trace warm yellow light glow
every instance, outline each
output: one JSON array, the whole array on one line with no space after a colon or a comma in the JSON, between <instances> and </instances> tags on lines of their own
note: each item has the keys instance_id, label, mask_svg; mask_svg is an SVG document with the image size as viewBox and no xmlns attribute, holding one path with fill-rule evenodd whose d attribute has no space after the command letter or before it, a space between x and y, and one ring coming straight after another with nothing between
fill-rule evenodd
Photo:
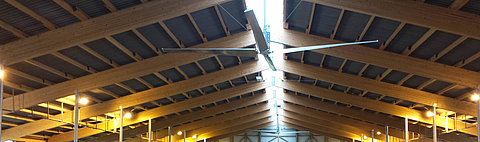
<instances>
[{"instance_id":1,"label":"warm yellow light glow","mask_svg":"<svg viewBox=\"0 0 480 142\"><path fill-rule=\"evenodd\" d=\"M123 116L126 118L131 118L132 116L132 114L128 112L129 113L127 113Z\"/></svg>"},{"instance_id":2,"label":"warm yellow light glow","mask_svg":"<svg viewBox=\"0 0 480 142\"><path fill-rule=\"evenodd\" d=\"M182 131L178 131L177 134L178 135L182 135Z\"/></svg>"},{"instance_id":3,"label":"warm yellow light glow","mask_svg":"<svg viewBox=\"0 0 480 142\"><path fill-rule=\"evenodd\" d=\"M379 131L378 130L377 135L381 135L381 132Z\"/></svg>"},{"instance_id":4,"label":"warm yellow light glow","mask_svg":"<svg viewBox=\"0 0 480 142\"><path fill-rule=\"evenodd\" d=\"M4 71L2 70L0 70L0 79L2 79L4 75Z\"/></svg>"},{"instance_id":5,"label":"warm yellow light glow","mask_svg":"<svg viewBox=\"0 0 480 142\"><path fill-rule=\"evenodd\" d=\"M196 135L194 135L193 134L192 139L196 139Z\"/></svg>"},{"instance_id":6,"label":"warm yellow light glow","mask_svg":"<svg viewBox=\"0 0 480 142\"><path fill-rule=\"evenodd\" d=\"M368 139L368 137L366 136L364 136L364 139Z\"/></svg>"},{"instance_id":7,"label":"warm yellow light glow","mask_svg":"<svg viewBox=\"0 0 480 142\"><path fill-rule=\"evenodd\" d=\"M429 111L427 113L428 118L429 117L430 117L434 115L433 112Z\"/></svg>"},{"instance_id":8,"label":"warm yellow light glow","mask_svg":"<svg viewBox=\"0 0 480 142\"><path fill-rule=\"evenodd\" d=\"M479 100L479 95L478 94L474 94L473 96L472 94L472 100L476 101Z\"/></svg>"},{"instance_id":9,"label":"warm yellow light glow","mask_svg":"<svg viewBox=\"0 0 480 142\"><path fill-rule=\"evenodd\" d=\"M84 105L88 103L88 99L86 98L81 98L79 101L80 104L84 104Z\"/></svg>"}]
</instances>

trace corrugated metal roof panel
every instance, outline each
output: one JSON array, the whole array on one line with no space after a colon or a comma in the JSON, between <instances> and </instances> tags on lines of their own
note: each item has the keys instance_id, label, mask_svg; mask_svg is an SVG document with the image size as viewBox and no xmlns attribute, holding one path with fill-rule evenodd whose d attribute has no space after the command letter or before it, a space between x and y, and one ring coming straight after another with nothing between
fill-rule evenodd
<instances>
[{"instance_id":1,"label":"corrugated metal roof panel","mask_svg":"<svg viewBox=\"0 0 480 142\"><path fill-rule=\"evenodd\" d=\"M298 5L297 9L292 13L291 14L291 10L288 15L290 15L289 19L287 20L289 29L301 32L305 32L309 24L313 3L304 1L301 1L300 5ZM298 2L295 2L295 4L292 3L291 5L289 3L289 7L290 6L296 7Z\"/></svg>"},{"instance_id":2,"label":"corrugated metal roof panel","mask_svg":"<svg viewBox=\"0 0 480 142\"><path fill-rule=\"evenodd\" d=\"M458 86L448 91L441 95L444 96L455 98L466 93L468 93L474 90L475 89L471 88L464 86Z\"/></svg>"},{"instance_id":3,"label":"corrugated metal roof panel","mask_svg":"<svg viewBox=\"0 0 480 142\"><path fill-rule=\"evenodd\" d=\"M210 57L212 58L208 58L203 60L198 61L199 63L204 69L207 73L215 72L216 71L221 70L221 68L217 61L214 57Z\"/></svg>"},{"instance_id":4,"label":"corrugated metal roof panel","mask_svg":"<svg viewBox=\"0 0 480 142\"><path fill-rule=\"evenodd\" d=\"M190 20L187 15L183 15L178 17L177 17L167 20L164 21L165 24L177 39L187 47L193 46L198 44L203 43L203 41Z\"/></svg>"},{"instance_id":5,"label":"corrugated metal roof panel","mask_svg":"<svg viewBox=\"0 0 480 142\"><path fill-rule=\"evenodd\" d=\"M53 1L45 0L16 0L21 3L33 11L46 19L51 22L55 25L59 27L63 27L74 23L80 22L81 21Z\"/></svg>"},{"instance_id":6,"label":"corrugated metal roof panel","mask_svg":"<svg viewBox=\"0 0 480 142\"><path fill-rule=\"evenodd\" d=\"M188 63L190 64L186 64L178 67L190 78L196 77L202 75L203 75L203 74L200 68L194 63Z\"/></svg>"},{"instance_id":7,"label":"corrugated metal roof panel","mask_svg":"<svg viewBox=\"0 0 480 142\"><path fill-rule=\"evenodd\" d=\"M120 96L121 97L126 96L131 94L132 93L127 90L114 84L112 85L111 85L103 87L102 88L114 93L115 94Z\"/></svg>"},{"instance_id":8,"label":"corrugated metal roof panel","mask_svg":"<svg viewBox=\"0 0 480 142\"><path fill-rule=\"evenodd\" d=\"M333 84L328 82L327 82L319 80L318 80L316 84L314 85L316 86L324 88L328 88Z\"/></svg>"},{"instance_id":9,"label":"corrugated metal roof panel","mask_svg":"<svg viewBox=\"0 0 480 142\"><path fill-rule=\"evenodd\" d=\"M108 59L113 61L118 64L121 65L129 64L130 63L135 62L135 60L133 59L114 45L104 38L89 42L84 44L101 55Z\"/></svg>"},{"instance_id":10,"label":"corrugated metal roof panel","mask_svg":"<svg viewBox=\"0 0 480 142\"><path fill-rule=\"evenodd\" d=\"M459 62L466 59L479 52L480 52L480 40L470 38L468 39L467 39L449 52L436 61L436 62L448 65L454 65Z\"/></svg>"},{"instance_id":11,"label":"corrugated metal roof panel","mask_svg":"<svg viewBox=\"0 0 480 142\"><path fill-rule=\"evenodd\" d=\"M437 31L433 34L411 54L410 55L410 56L418 58L427 60L434 55L439 53L446 48L451 44L457 40L461 36L439 31Z\"/></svg>"},{"instance_id":12,"label":"corrugated metal roof panel","mask_svg":"<svg viewBox=\"0 0 480 142\"><path fill-rule=\"evenodd\" d=\"M326 6L317 4L315 8L314 19L313 17L312 25L310 33L316 35L329 38L330 36L333 32L336 26L339 17L342 10L340 9Z\"/></svg>"},{"instance_id":13,"label":"corrugated metal roof panel","mask_svg":"<svg viewBox=\"0 0 480 142\"><path fill-rule=\"evenodd\" d=\"M210 7L208 8L191 13L192 16L203 35L207 38L208 41L214 40L220 38L225 37L226 35L225 30L224 32L223 27L214 7Z\"/></svg>"},{"instance_id":14,"label":"corrugated metal roof panel","mask_svg":"<svg viewBox=\"0 0 480 142\"><path fill-rule=\"evenodd\" d=\"M378 43L364 44L362 45L365 46L370 47L378 49L383 43L387 41L389 37L390 37L400 24L400 22L392 20L379 17L375 17L366 33L365 34L362 40L373 40L378 39L379 41Z\"/></svg>"},{"instance_id":15,"label":"corrugated metal roof panel","mask_svg":"<svg viewBox=\"0 0 480 142\"><path fill-rule=\"evenodd\" d=\"M389 44L385 49L385 51L388 51L401 54L407 47L411 46L421 38L429 29L427 28L409 24L405 24L405 25L395 37Z\"/></svg>"},{"instance_id":16,"label":"corrugated metal roof panel","mask_svg":"<svg viewBox=\"0 0 480 142\"><path fill-rule=\"evenodd\" d=\"M400 71L392 70L388 75L384 74L382 75L386 75L382 80L382 81L394 84L398 83L399 81L408 75L408 73L402 72Z\"/></svg>"},{"instance_id":17,"label":"corrugated metal roof panel","mask_svg":"<svg viewBox=\"0 0 480 142\"><path fill-rule=\"evenodd\" d=\"M334 84L331 89L332 90L336 91L343 92L349 88L347 86L337 85L339 84Z\"/></svg>"},{"instance_id":18,"label":"corrugated metal roof panel","mask_svg":"<svg viewBox=\"0 0 480 142\"><path fill-rule=\"evenodd\" d=\"M344 66L342 70L342 72L354 75L358 75L358 74L363 68L366 64L364 63L354 61L350 60L347 60L347 61Z\"/></svg>"},{"instance_id":19,"label":"corrugated metal roof panel","mask_svg":"<svg viewBox=\"0 0 480 142\"><path fill-rule=\"evenodd\" d=\"M415 75L411 77L402 84L402 86L408 87L411 88L416 88L425 82L429 80L429 78L424 77Z\"/></svg>"},{"instance_id":20,"label":"corrugated metal roof panel","mask_svg":"<svg viewBox=\"0 0 480 142\"><path fill-rule=\"evenodd\" d=\"M459 10L462 11L467 12L480 15L480 0L470 0Z\"/></svg>"},{"instance_id":21,"label":"corrugated metal roof panel","mask_svg":"<svg viewBox=\"0 0 480 142\"><path fill-rule=\"evenodd\" d=\"M77 46L69 48L59 51L58 52L78 62L84 65L92 68L100 72L108 69L113 68L113 67L99 59L89 53Z\"/></svg>"},{"instance_id":22,"label":"corrugated metal roof panel","mask_svg":"<svg viewBox=\"0 0 480 142\"><path fill-rule=\"evenodd\" d=\"M150 74L145 76L139 77L142 79L146 81L155 87L159 87L165 85L167 85L167 83L162 80L155 75L154 74Z\"/></svg>"},{"instance_id":23,"label":"corrugated metal roof panel","mask_svg":"<svg viewBox=\"0 0 480 142\"><path fill-rule=\"evenodd\" d=\"M147 59L159 55L154 51L144 42L132 31L129 31L125 32L111 36L114 38L124 46L132 52L133 52L141 56L142 58Z\"/></svg>"},{"instance_id":24,"label":"corrugated metal roof panel","mask_svg":"<svg viewBox=\"0 0 480 142\"><path fill-rule=\"evenodd\" d=\"M443 7L447 8L456 0L425 0L425 4L426 3L434 5Z\"/></svg>"},{"instance_id":25,"label":"corrugated metal roof panel","mask_svg":"<svg viewBox=\"0 0 480 142\"><path fill-rule=\"evenodd\" d=\"M223 82L215 84L220 90L222 90L227 89L232 87L228 81L224 82Z\"/></svg>"},{"instance_id":26,"label":"corrugated metal roof panel","mask_svg":"<svg viewBox=\"0 0 480 142\"><path fill-rule=\"evenodd\" d=\"M225 56L221 55L217 57L219 58L221 62L224 67L224 68L228 68L233 67L239 65L238 62L239 62L236 56Z\"/></svg>"},{"instance_id":27,"label":"corrugated metal roof panel","mask_svg":"<svg viewBox=\"0 0 480 142\"><path fill-rule=\"evenodd\" d=\"M315 83L315 79L302 76L300 80L301 83L310 84L308 85L313 85Z\"/></svg>"},{"instance_id":28,"label":"corrugated metal roof panel","mask_svg":"<svg viewBox=\"0 0 480 142\"><path fill-rule=\"evenodd\" d=\"M339 70L342 64L345 60L345 59L337 57L326 55L326 56L323 63L323 68L324 68L337 71Z\"/></svg>"},{"instance_id":29,"label":"corrugated metal roof panel","mask_svg":"<svg viewBox=\"0 0 480 142\"><path fill-rule=\"evenodd\" d=\"M302 52L292 52L294 53L290 53L286 54L288 60L294 61L296 62L300 62L302 57Z\"/></svg>"},{"instance_id":30,"label":"corrugated metal roof panel","mask_svg":"<svg viewBox=\"0 0 480 142\"><path fill-rule=\"evenodd\" d=\"M137 29L142 35L156 47L159 48L179 48L179 47L175 42L161 26L160 24L156 23L154 24L142 27Z\"/></svg>"},{"instance_id":31,"label":"corrugated metal roof panel","mask_svg":"<svg viewBox=\"0 0 480 142\"><path fill-rule=\"evenodd\" d=\"M477 59L462 67L462 68L474 71L478 71L476 72L480 71L480 58Z\"/></svg>"},{"instance_id":32,"label":"corrugated metal roof panel","mask_svg":"<svg viewBox=\"0 0 480 142\"><path fill-rule=\"evenodd\" d=\"M96 17L110 13L110 11L106 8L104 3L100 0L64 0L71 5L77 6L80 9L84 12L89 16L93 18Z\"/></svg>"},{"instance_id":33,"label":"corrugated metal roof panel","mask_svg":"<svg viewBox=\"0 0 480 142\"><path fill-rule=\"evenodd\" d=\"M180 81L185 80L184 76L174 68L173 68L166 70L158 72L161 74L165 77L172 80L173 82L177 82Z\"/></svg>"},{"instance_id":34,"label":"corrugated metal roof panel","mask_svg":"<svg viewBox=\"0 0 480 142\"><path fill-rule=\"evenodd\" d=\"M383 74L387 69L382 67L371 65L369 65L362 74L362 77L371 78L369 79L374 79L381 74Z\"/></svg>"},{"instance_id":35,"label":"corrugated metal roof panel","mask_svg":"<svg viewBox=\"0 0 480 142\"><path fill-rule=\"evenodd\" d=\"M241 85L247 83L244 77L238 77L240 78L232 79L231 82L236 86Z\"/></svg>"},{"instance_id":36,"label":"corrugated metal roof panel","mask_svg":"<svg viewBox=\"0 0 480 142\"><path fill-rule=\"evenodd\" d=\"M12 42L19 39L19 38L16 37L13 33L2 28L0 28L0 44L6 44L10 42Z\"/></svg>"},{"instance_id":37,"label":"corrugated metal roof panel","mask_svg":"<svg viewBox=\"0 0 480 142\"><path fill-rule=\"evenodd\" d=\"M324 55L324 54L319 53L310 51L305 51L304 56L304 63L307 64L315 66L320 66L320 64L321 60Z\"/></svg>"},{"instance_id":38,"label":"corrugated metal roof panel","mask_svg":"<svg viewBox=\"0 0 480 142\"><path fill-rule=\"evenodd\" d=\"M131 79L126 81L121 82L121 83L130 87L136 91L139 92L144 91L149 89L148 86L147 86L135 79Z\"/></svg>"},{"instance_id":39,"label":"corrugated metal roof panel","mask_svg":"<svg viewBox=\"0 0 480 142\"><path fill-rule=\"evenodd\" d=\"M143 3L139 0L110 0L111 3L119 10L120 10L134 6L141 4Z\"/></svg>"},{"instance_id":40,"label":"corrugated metal roof panel","mask_svg":"<svg viewBox=\"0 0 480 142\"><path fill-rule=\"evenodd\" d=\"M90 73L83 70L51 54L47 54L39 57L33 58L35 60L45 65L62 72L70 74L76 77L79 77L84 76L90 74Z\"/></svg>"},{"instance_id":41,"label":"corrugated metal roof panel","mask_svg":"<svg viewBox=\"0 0 480 142\"><path fill-rule=\"evenodd\" d=\"M17 84L24 85L29 86L27 87L32 87L37 89L42 88L47 86L24 78L8 72L6 72L6 80Z\"/></svg>"},{"instance_id":42,"label":"corrugated metal roof panel","mask_svg":"<svg viewBox=\"0 0 480 142\"><path fill-rule=\"evenodd\" d=\"M354 12L350 11L345 11L341 21L338 28L337 32L334 38L338 40L345 41L355 41L360 35L367 24L371 16L369 15Z\"/></svg>"},{"instance_id":43,"label":"corrugated metal roof panel","mask_svg":"<svg viewBox=\"0 0 480 142\"><path fill-rule=\"evenodd\" d=\"M436 93L442 89L443 89L449 86L450 85L452 84L450 83L445 82L441 81L437 81L439 80L435 81L428 85L423 88L422 91L424 91L432 93Z\"/></svg>"},{"instance_id":44,"label":"corrugated metal roof panel","mask_svg":"<svg viewBox=\"0 0 480 142\"><path fill-rule=\"evenodd\" d=\"M212 86L207 86L199 89L201 90L205 93L207 94L215 92L217 92L217 90Z\"/></svg>"},{"instance_id":45,"label":"corrugated metal roof panel","mask_svg":"<svg viewBox=\"0 0 480 142\"><path fill-rule=\"evenodd\" d=\"M43 26L43 24L35 19L26 14L14 7L4 1L0 1L0 20L1 20L8 24L13 26L29 35L37 35L44 32L49 31L49 29Z\"/></svg>"},{"instance_id":46,"label":"corrugated metal roof panel","mask_svg":"<svg viewBox=\"0 0 480 142\"><path fill-rule=\"evenodd\" d=\"M68 80L64 78L52 73L37 67L28 63L24 62L21 62L8 66L16 70L29 74L33 76L51 81L55 83L58 83L63 82Z\"/></svg>"},{"instance_id":47,"label":"corrugated metal roof panel","mask_svg":"<svg viewBox=\"0 0 480 142\"><path fill-rule=\"evenodd\" d=\"M25 91L14 89L10 87L5 85L4 87L4 91L5 93L14 94L20 94L27 93Z\"/></svg>"},{"instance_id":48,"label":"corrugated metal roof panel","mask_svg":"<svg viewBox=\"0 0 480 142\"><path fill-rule=\"evenodd\" d=\"M233 0L219 5L219 12L220 12L225 23L228 29L232 35L238 33L245 31L247 30L242 27L246 27L247 22L246 17L244 13L243 1L241 0ZM224 10L226 10L237 20L235 20Z\"/></svg>"}]
</instances>

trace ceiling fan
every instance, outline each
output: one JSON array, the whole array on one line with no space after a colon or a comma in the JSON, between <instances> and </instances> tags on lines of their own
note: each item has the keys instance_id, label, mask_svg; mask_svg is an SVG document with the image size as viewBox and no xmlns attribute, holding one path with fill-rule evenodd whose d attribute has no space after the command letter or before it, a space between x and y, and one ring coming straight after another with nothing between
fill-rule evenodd
<instances>
[{"instance_id":1,"label":"ceiling fan","mask_svg":"<svg viewBox=\"0 0 480 142\"><path fill-rule=\"evenodd\" d=\"M252 9L245 10L246 17L251 26L254 36L256 43L256 48L162 48L162 51L166 53L170 52L175 53L200 53L221 55L225 55L247 57L255 57L259 54L263 55L267 62L270 68L274 71L276 71L276 69L269 54L273 53L268 46L254 13ZM334 44L322 45L310 46L294 48L283 49L278 52L285 53L290 53L310 50L319 49L329 48L341 46L361 44L378 42L378 40L372 40L374 41L369 41L355 42Z\"/></svg>"}]
</instances>

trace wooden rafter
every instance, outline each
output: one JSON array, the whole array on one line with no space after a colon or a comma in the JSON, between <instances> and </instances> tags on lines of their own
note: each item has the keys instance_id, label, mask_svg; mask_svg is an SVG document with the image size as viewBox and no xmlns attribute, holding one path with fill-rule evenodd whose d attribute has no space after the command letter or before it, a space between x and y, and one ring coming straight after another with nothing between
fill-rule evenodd
<instances>
[{"instance_id":1,"label":"wooden rafter","mask_svg":"<svg viewBox=\"0 0 480 142\"><path fill-rule=\"evenodd\" d=\"M414 51L434 33L438 30L435 29L431 29L429 30L416 42L412 46L405 49L402 54L407 56L414 52Z\"/></svg>"},{"instance_id":2,"label":"wooden rafter","mask_svg":"<svg viewBox=\"0 0 480 142\"><path fill-rule=\"evenodd\" d=\"M163 53L157 48L149 41L137 30L135 29L132 30L137 36L138 37L149 47L156 53L160 55L161 54Z\"/></svg>"},{"instance_id":3,"label":"wooden rafter","mask_svg":"<svg viewBox=\"0 0 480 142\"><path fill-rule=\"evenodd\" d=\"M43 17L39 15L33 11L22 4L18 2L15 0L6 0L4 1L15 7L23 12L27 14L33 18L34 18L42 23L43 23L44 26L51 30L57 29L56 28L56 26L52 23Z\"/></svg>"},{"instance_id":4,"label":"wooden rafter","mask_svg":"<svg viewBox=\"0 0 480 142\"><path fill-rule=\"evenodd\" d=\"M398 82L397 81L397 85L401 85L410 78L413 77L413 74L408 74L408 75L404 77Z\"/></svg>"},{"instance_id":5,"label":"wooden rafter","mask_svg":"<svg viewBox=\"0 0 480 142\"><path fill-rule=\"evenodd\" d=\"M393 69L387 69L385 72L376 77L376 80L381 80L387 76L392 70L393 72Z\"/></svg>"},{"instance_id":6,"label":"wooden rafter","mask_svg":"<svg viewBox=\"0 0 480 142\"><path fill-rule=\"evenodd\" d=\"M468 58L459 62L454 65L455 67L459 67L460 68L470 63L479 58L480 58L480 52L476 53Z\"/></svg>"},{"instance_id":7,"label":"wooden rafter","mask_svg":"<svg viewBox=\"0 0 480 142\"><path fill-rule=\"evenodd\" d=\"M106 58L90 48L83 44L82 44L78 45L78 46L87 52L101 60L107 64L113 67L118 67L119 65L113 61Z\"/></svg>"},{"instance_id":8,"label":"wooden rafter","mask_svg":"<svg viewBox=\"0 0 480 142\"><path fill-rule=\"evenodd\" d=\"M313 19L315 11L316 3L312 3L312 7L310 15L309 22L308 26L306 30L306 33L309 34L311 30L312 24Z\"/></svg>"},{"instance_id":9,"label":"wooden rafter","mask_svg":"<svg viewBox=\"0 0 480 142\"><path fill-rule=\"evenodd\" d=\"M383 50L388 46L388 45L396 36L401 30L405 25L407 23L403 22L401 23L400 24L392 34L387 40L386 42L382 43L381 47L378 49Z\"/></svg>"},{"instance_id":10,"label":"wooden rafter","mask_svg":"<svg viewBox=\"0 0 480 142\"><path fill-rule=\"evenodd\" d=\"M333 31L332 32L331 36L330 34L330 39L334 39L334 38L339 27L341 21L343 17L345 10L346 9L342 9L338 19L336 23L336 25Z\"/></svg>"},{"instance_id":11,"label":"wooden rafter","mask_svg":"<svg viewBox=\"0 0 480 142\"><path fill-rule=\"evenodd\" d=\"M96 73L97 71L94 69L84 65L64 55L58 52L55 52L51 54L73 65L85 71L92 73Z\"/></svg>"},{"instance_id":12,"label":"wooden rafter","mask_svg":"<svg viewBox=\"0 0 480 142\"><path fill-rule=\"evenodd\" d=\"M431 61L435 61L442 57L454 48L467 39L469 37L463 36L461 37L451 44L446 48L441 51L440 53L436 54L429 59Z\"/></svg>"},{"instance_id":13,"label":"wooden rafter","mask_svg":"<svg viewBox=\"0 0 480 142\"><path fill-rule=\"evenodd\" d=\"M426 60L416 58L389 52L379 50L359 45L348 46L348 51L344 49L347 47L342 47L318 50L311 50L314 52L331 55L332 56L340 57L359 62L367 63L386 68L391 68L399 71L427 77L447 82L475 88L480 84L480 73L459 68L431 62ZM339 43L339 41L295 31L289 30L279 30L276 34L282 36L276 36L271 40L280 41L288 45L295 46L317 45L332 43Z\"/></svg>"},{"instance_id":14,"label":"wooden rafter","mask_svg":"<svg viewBox=\"0 0 480 142\"><path fill-rule=\"evenodd\" d=\"M32 65L36 66L52 73L64 78L69 79L75 79L75 76L71 75L67 73L65 73L50 67L39 62L32 59L28 59L30 60L26 60L24 61Z\"/></svg>"},{"instance_id":15,"label":"wooden rafter","mask_svg":"<svg viewBox=\"0 0 480 142\"><path fill-rule=\"evenodd\" d=\"M0 20L0 27L6 30L11 32L17 37L23 39L23 38L27 38L29 35L14 27Z\"/></svg>"},{"instance_id":16,"label":"wooden rafter","mask_svg":"<svg viewBox=\"0 0 480 142\"><path fill-rule=\"evenodd\" d=\"M90 17L82 11L79 7L75 6L69 4L63 0L52 0L64 9L66 10L76 17L82 21L88 20Z\"/></svg>"},{"instance_id":17,"label":"wooden rafter","mask_svg":"<svg viewBox=\"0 0 480 142\"><path fill-rule=\"evenodd\" d=\"M20 71L16 70L12 68L6 67L5 70L5 72L19 76L30 80L41 84L48 85L53 85L54 83L50 81L36 77Z\"/></svg>"},{"instance_id":18,"label":"wooden rafter","mask_svg":"<svg viewBox=\"0 0 480 142\"><path fill-rule=\"evenodd\" d=\"M136 53L131 51L115 39L113 37L109 36L108 36L106 37L105 37L108 41L114 45L122 51L133 59L137 61L141 61L144 59L141 56Z\"/></svg>"},{"instance_id":19,"label":"wooden rafter","mask_svg":"<svg viewBox=\"0 0 480 142\"><path fill-rule=\"evenodd\" d=\"M230 32L226 26L221 15L219 11L219 9L217 5L214 5L214 7L216 11L218 17L221 23L225 33L226 33L227 36L230 36Z\"/></svg>"},{"instance_id":20,"label":"wooden rafter","mask_svg":"<svg viewBox=\"0 0 480 142\"><path fill-rule=\"evenodd\" d=\"M162 20L160 23L159 21L159 23L164 30L165 30L172 40L174 40L177 45L181 48L185 48L185 47L182 42L179 41L169 29Z\"/></svg>"},{"instance_id":21,"label":"wooden rafter","mask_svg":"<svg viewBox=\"0 0 480 142\"><path fill-rule=\"evenodd\" d=\"M109 1L111 0L102 0L106 8L108 9L112 12L116 12L117 10L117 8Z\"/></svg>"},{"instance_id":22,"label":"wooden rafter","mask_svg":"<svg viewBox=\"0 0 480 142\"><path fill-rule=\"evenodd\" d=\"M451 9L455 11L457 11L461 9L469 0L456 0L448 7Z\"/></svg>"},{"instance_id":23,"label":"wooden rafter","mask_svg":"<svg viewBox=\"0 0 480 142\"><path fill-rule=\"evenodd\" d=\"M361 41L368 30L370 26L375 18L375 17L376 16L372 15L366 25L362 32L359 36L356 41Z\"/></svg>"}]
</instances>

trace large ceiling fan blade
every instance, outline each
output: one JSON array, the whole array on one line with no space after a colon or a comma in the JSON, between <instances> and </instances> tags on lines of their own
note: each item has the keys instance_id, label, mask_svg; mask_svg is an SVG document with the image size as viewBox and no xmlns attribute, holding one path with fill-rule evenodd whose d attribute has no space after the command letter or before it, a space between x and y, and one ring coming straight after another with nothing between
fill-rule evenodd
<instances>
[{"instance_id":1,"label":"large ceiling fan blade","mask_svg":"<svg viewBox=\"0 0 480 142\"><path fill-rule=\"evenodd\" d=\"M372 40L374 41L370 41L354 42L347 43L331 44L326 45L310 46L304 47L292 48L284 49L279 52L285 53L288 53L304 51L310 50L321 49L336 47L340 46L353 45L362 44L371 43L375 43L379 41L377 40Z\"/></svg>"},{"instance_id":2,"label":"large ceiling fan blade","mask_svg":"<svg viewBox=\"0 0 480 142\"><path fill-rule=\"evenodd\" d=\"M263 54L267 52L268 51L268 47L264 36L262 31L260 27L253 11L254 10L248 9L245 11L246 17L250 25L254 35L257 45L258 51Z\"/></svg>"},{"instance_id":3,"label":"large ceiling fan blade","mask_svg":"<svg viewBox=\"0 0 480 142\"><path fill-rule=\"evenodd\" d=\"M226 55L233 56L252 57L256 57L257 55L257 51L253 48L162 48L162 51L165 53L202 53L207 54Z\"/></svg>"},{"instance_id":4,"label":"large ceiling fan blade","mask_svg":"<svg viewBox=\"0 0 480 142\"><path fill-rule=\"evenodd\" d=\"M276 71L276 69L273 63L273 61L271 57L270 58L269 54L262 54L265 58L265 59L269 66L269 68L273 70L274 71Z\"/></svg>"}]
</instances>

